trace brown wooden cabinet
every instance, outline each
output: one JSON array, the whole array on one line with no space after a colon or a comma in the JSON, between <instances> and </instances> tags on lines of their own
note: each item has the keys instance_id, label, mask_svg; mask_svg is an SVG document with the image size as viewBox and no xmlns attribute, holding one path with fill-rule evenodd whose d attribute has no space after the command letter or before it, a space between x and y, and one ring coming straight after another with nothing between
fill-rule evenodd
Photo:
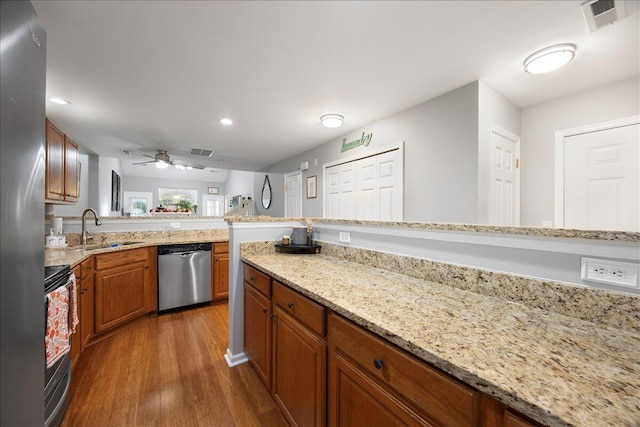
<instances>
[{"instance_id":1,"label":"brown wooden cabinet","mask_svg":"<svg viewBox=\"0 0 640 427\"><path fill-rule=\"evenodd\" d=\"M244 351L258 375L269 390L271 389L271 302L269 298L260 292L245 280L244 287Z\"/></svg>"},{"instance_id":2,"label":"brown wooden cabinet","mask_svg":"<svg viewBox=\"0 0 640 427\"><path fill-rule=\"evenodd\" d=\"M473 388L336 313L326 313L327 309L294 290L245 263L243 267L244 279L245 353L278 404L291 426L357 426L369 425L402 426L540 427L536 422L520 414L494 398Z\"/></svg>"},{"instance_id":3,"label":"brown wooden cabinet","mask_svg":"<svg viewBox=\"0 0 640 427\"><path fill-rule=\"evenodd\" d=\"M140 248L96 255L95 260L96 271L95 278L95 333L97 334L107 331L157 309L157 289L153 267L155 263L155 248Z\"/></svg>"},{"instance_id":4,"label":"brown wooden cabinet","mask_svg":"<svg viewBox=\"0 0 640 427\"><path fill-rule=\"evenodd\" d=\"M517 412L487 394L482 394L481 399L481 408L480 412L481 416L481 427L540 427L542 425Z\"/></svg>"},{"instance_id":5,"label":"brown wooden cabinet","mask_svg":"<svg viewBox=\"0 0 640 427\"><path fill-rule=\"evenodd\" d=\"M76 292L77 312L79 323L76 327L76 332L71 335L71 353L72 367L76 365L79 360L81 355L94 333L94 275L93 266L94 258L90 257L74 268L73 271L76 277Z\"/></svg>"},{"instance_id":6,"label":"brown wooden cabinet","mask_svg":"<svg viewBox=\"0 0 640 427\"><path fill-rule=\"evenodd\" d=\"M275 399L281 408L290 425L295 426L324 426L326 417L326 341L303 324L296 315L299 306L301 312L308 313L302 301L314 306L318 305L291 291L298 299L295 303L293 299L285 299L286 303L282 305L276 295L283 285L274 280L274 311L275 315L273 329L273 375L272 392Z\"/></svg>"},{"instance_id":7,"label":"brown wooden cabinet","mask_svg":"<svg viewBox=\"0 0 640 427\"><path fill-rule=\"evenodd\" d=\"M94 257L91 257L81 263L81 279L78 288L80 312L79 314L80 320L80 331L81 353L86 348L90 340L95 334L95 284L94 277L95 273L94 266Z\"/></svg>"},{"instance_id":8,"label":"brown wooden cabinet","mask_svg":"<svg viewBox=\"0 0 640 427\"><path fill-rule=\"evenodd\" d=\"M51 202L64 201L65 195L65 173L64 166L65 158L64 154L65 150L64 133L59 130L56 126L47 119L46 122L46 150L45 183L45 197L46 201Z\"/></svg>"},{"instance_id":9,"label":"brown wooden cabinet","mask_svg":"<svg viewBox=\"0 0 640 427\"><path fill-rule=\"evenodd\" d=\"M79 196L78 181L79 164L78 159L79 152L77 144L55 126L52 122L46 119L46 146L45 201L49 203L63 204L77 202Z\"/></svg>"},{"instance_id":10,"label":"brown wooden cabinet","mask_svg":"<svg viewBox=\"0 0 640 427\"><path fill-rule=\"evenodd\" d=\"M212 301L224 300L228 299L229 289L229 265L228 242L217 242L212 244L212 264L213 268L212 281Z\"/></svg>"}]
</instances>

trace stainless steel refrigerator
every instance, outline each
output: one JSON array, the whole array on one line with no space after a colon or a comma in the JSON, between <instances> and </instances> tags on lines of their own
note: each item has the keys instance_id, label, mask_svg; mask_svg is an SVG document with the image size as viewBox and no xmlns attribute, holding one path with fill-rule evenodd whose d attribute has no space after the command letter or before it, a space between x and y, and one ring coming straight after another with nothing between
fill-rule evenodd
<instances>
[{"instance_id":1,"label":"stainless steel refrigerator","mask_svg":"<svg viewBox=\"0 0 640 427\"><path fill-rule=\"evenodd\" d=\"M0 62L1 96L0 123L1 132L0 147L0 243L1 249L0 290L0 426L42 426L44 422L44 289L44 234L45 93L46 33L40 24L30 1L2 1L0 3L0 29L1 35Z\"/></svg>"}]
</instances>

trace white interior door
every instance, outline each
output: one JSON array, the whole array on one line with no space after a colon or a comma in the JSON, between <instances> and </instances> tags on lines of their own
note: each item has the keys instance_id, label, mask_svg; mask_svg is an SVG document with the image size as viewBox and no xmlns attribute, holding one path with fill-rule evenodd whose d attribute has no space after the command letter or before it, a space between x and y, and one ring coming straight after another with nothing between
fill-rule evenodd
<instances>
[{"instance_id":1,"label":"white interior door","mask_svg":"<svg viewBox=\"0 0 640 427\"><path fill-rule=\"evenodd\" d=\"M491 136L490 177L490 216L489 221L490 225L509 226L518 226L520 221L519 214L520 207L519 198L519 137L496 127L492 127Z\"/></svg>"},{"instance_id":2,"label":"white interior door","mask_svg":"<svg viewBox=\"0 0 640 427\"><path fill-rule=\"evenodd\" d=\"M356 174L356 167L355 162L351 162L334 166L327 169L326 177L327 177L326 191L327 197L326 214L328 218L352 219L356 219L356 184L355 180Z\"/></svg>"},{"instance_id":3,"label":"white interior door","mask_svg":"<svg viewBox=\"0 0 640 427\"><path fill-rule=\"evenodd\" d=\"M202 208L198 210L200 211L202 216L223 216L227 212L228 208L228 203L226 203L225 196L219 195L202 195Z\"/></svg>"},{"instance_id":4,"label":"white interior door","mask_svg":"<svg viewBox=\"0 0 640 427\"><path fill-rule=\"evenodd\" d=\"M302 217L302 176L301 172L296 172L291 174L285 175L285 217Z\"/></svg>"},{"instance_id":5,"label":"white interior door","mask_svg":"<svg viewBox=\"0 0 640 427\"><path fill-rule=\"evenodd\" d=\"M568 228L631 231L640 231L640 157L639 153L640 137L640 124L624 126L565 137L564 198L564 226Z\"/></svg>"}]
</instances>

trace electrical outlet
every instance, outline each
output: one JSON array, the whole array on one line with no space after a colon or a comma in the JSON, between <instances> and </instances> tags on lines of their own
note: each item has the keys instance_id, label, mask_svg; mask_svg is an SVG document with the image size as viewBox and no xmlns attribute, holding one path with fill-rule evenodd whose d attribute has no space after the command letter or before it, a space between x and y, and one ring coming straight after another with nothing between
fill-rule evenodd
<instances>
[{"instance_id":1,"label":"electrical outlet","mask_svg":"<svg viewBox=\"0 0 640 427\"><path fill-rule=\"evenodd\" d=\"M350 233L346 232L339 232L339 242L344 243L351 243L350 237Z\"/></svg>"},{"instance_id":2,"label":"electrical outlet","mask_svg":"<svg viewBox=\"0 0 640 427\"><path fill-rule=\"evenodd\" d=\"M634 263L588 258L581 258L582 265L581 272L581 276L582 280L592 281L602 283L639 289L638 277L639 275L639 265Z\"/></svg>"},{"instance_id":3,"label":"electrical outlet","mask_svg":"<svg viewBox=\"0 0 640 427\"><path fill-rule=\"evenodd\" d=\"M179 223L175 223L176 222L172 223L169 223L169 229L179 229L181 228L181 224Z\"/></svg>"}]
</instances>

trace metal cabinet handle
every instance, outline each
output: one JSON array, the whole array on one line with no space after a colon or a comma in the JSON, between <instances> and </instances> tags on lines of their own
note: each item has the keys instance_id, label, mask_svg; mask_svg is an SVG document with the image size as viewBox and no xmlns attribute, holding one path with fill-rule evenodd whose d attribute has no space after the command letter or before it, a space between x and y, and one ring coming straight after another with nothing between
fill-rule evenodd
<instances>
[{"instance_id":1,"label":"metal cabinet handle","mask_svg":"<svg viewBox=\"0 0 640 427\"><path fill-rule=\"evenodd\" d=\"M287 305L290 309L294 307L294 303L290 302L288 303L287 304Z\"/></svg>"},{"instance_id":2,"label":"metal cabinet handle","mask_svg":"<svg viewBox=\"0 0 640 427\"><path fill-rule=\"evenodd\" d=\"M268 309L267 308L263 308L263 313L267 313L268 311Z\"/></svg>"},{"instance_id":3,"label":"metal cabinet handle","mask_svg":"<svg viewBox=\"0 0 640 427\"><path fill-rule=\"evenodd\" d=\"M255 277L251 276L249 280L252 282L255 280Z\"/></svg>"},{"instance_id":4,"label":"metal cabinet handle","mask_svg":"<svg viewBox=\"0 0 640 427\"><path fill-rule=\"evenodd\" d=\"M83 294L88 291L88 288L85 288L81 289L80 293Z\"/></svg>"},{"instance_id":5,"label":"metal cabinet handle","mask_svg":"<svg viewBox=\"0 0 640 427\"><path fill-rule=\"evenodd\" d=\"M273 313L272 315L271 313L270 318L272 318L272 319L276 317Z\"/></svg>"},{"instance_id":6,"label":"metal cabinet handle","mask_svg":"<svg viewBox=\"0 0 640 427\"><path fill-rule=\"evenodd\" d=\"M384 364L384 362L382 359L376 358L375 358L373 362L375 368L379 370L383 368Z\"/></svg>"}]
</instances>

